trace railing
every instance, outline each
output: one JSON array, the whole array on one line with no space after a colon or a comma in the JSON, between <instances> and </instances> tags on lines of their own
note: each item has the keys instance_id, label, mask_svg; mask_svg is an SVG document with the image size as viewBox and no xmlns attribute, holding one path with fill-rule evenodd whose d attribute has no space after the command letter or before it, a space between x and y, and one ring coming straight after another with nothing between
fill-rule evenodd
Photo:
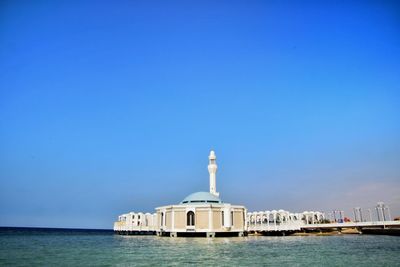
<instances>
[{"instance_id":1,"label":"railing","mask_svg":"<svg viewBox=\"0 0 400 267\"><path fill-rule=\"evenodd\" d=\"M383 227L396 226L400 226L400 221L369 221L367 222L351 222L335 223L321 224L305 225L301 227L304 229L308 229L321 228L319 229L326 228L355 228L360 227L358 228L367 227Z\"/></svg>"},{"instance_id":2,"label":"railing","mask_svg":"<svg viewBox=\"0 0 400 267\"><path fill-rule=\"evenodd\" d=\"M248 226L248 231L264 232L283 231L293 231L305 229L318 229L339 228L352 228L375 227L383 227L400 226L400 221L381 221L359 222L328 223L324 224L319 223L315 224L307 224L303 221L299 221L295 222L289 222L277 224L271 223L250 223Z\"/></svg>"},{"instance_id":3,"label":"railing","mask_svg":"<svg viewBox=\"0 0 400 267\"><path fill-rule=\"evenodd\" d=\"M271 223L261 223L249 224L248 229L248 231L289 231L300 230L303 225L305 225L305 223L301 221L297 221L293 222L286 222L277 224Z\"/></svg>"},{"instance_id":4,"label":"railing","mask_svg":"<svg viewBox=\"0 0 400 267\"><path fill-rule=\"evenodd\" d=\"M130 224L126 222L120 221L118 221L114 223L114 231L140 231L144 232L149 231L156 231L157 227L157 226L152 225L146 226L142 225L138 225Z\"/></svg>"}]
</instances>

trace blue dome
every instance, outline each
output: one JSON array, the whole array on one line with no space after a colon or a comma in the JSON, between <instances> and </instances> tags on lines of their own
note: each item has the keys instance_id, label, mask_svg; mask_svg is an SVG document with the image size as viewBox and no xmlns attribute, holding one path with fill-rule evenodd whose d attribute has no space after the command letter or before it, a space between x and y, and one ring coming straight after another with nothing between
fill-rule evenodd
<instances>
[{"instance_id":1,"label":"blue dome","mask_svg":"<svg viewBox=\"0 0 400 267\"><path fill-rule=\"evenodd\" d=\"M181 204L192 203L222 203L222 201L216 196L208 192L195 192L186 197L181 203Z\"/></svg>"}]
</instances>

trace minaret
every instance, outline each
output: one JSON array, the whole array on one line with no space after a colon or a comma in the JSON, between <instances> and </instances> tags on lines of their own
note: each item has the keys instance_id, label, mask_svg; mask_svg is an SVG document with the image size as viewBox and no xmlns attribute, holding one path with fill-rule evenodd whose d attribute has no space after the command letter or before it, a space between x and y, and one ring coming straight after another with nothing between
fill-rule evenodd
<instances>
[{"instance_id":1,"label":"minaret","mask_svg":"<svg viewBox=\"0 0 400 267\"><path fill-rule=\"evenodd\" d=\"M210 193L218 197L220 195L218 194L220 193L216 192L216 172L217 170L216 157L215 153L212 149L210 152L209 158L209 162L208 169L210 177Z\"/></svg>"}]
</instances>

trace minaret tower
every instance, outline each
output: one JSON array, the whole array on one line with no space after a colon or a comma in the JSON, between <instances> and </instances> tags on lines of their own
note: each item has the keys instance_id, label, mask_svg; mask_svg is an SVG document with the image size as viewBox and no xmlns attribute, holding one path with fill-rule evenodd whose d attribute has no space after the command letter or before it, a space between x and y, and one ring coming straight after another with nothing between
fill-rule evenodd
<instances>
[{"instance_id":1,"label":"minaret tower","mask_svg":"<svg viewBox=\"0 0 400 267\"><path fill-rule=\"evenodd\" d=\"M217 170L216 157L215 153L212 149L210 152L209 158L209 162L208 169L210 177L210 193L218 197L220 195L218 194L220 193L216 192L216 172Z\"/></svg>"}]
</instances>

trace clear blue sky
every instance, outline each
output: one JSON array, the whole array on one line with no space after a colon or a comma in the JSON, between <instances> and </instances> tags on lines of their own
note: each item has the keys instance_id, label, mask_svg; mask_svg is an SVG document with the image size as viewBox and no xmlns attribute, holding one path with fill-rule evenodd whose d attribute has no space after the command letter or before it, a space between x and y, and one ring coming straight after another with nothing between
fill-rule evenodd
<instances>
[{"instance_id":1,"label":"clear blue sky","mask_svg":"<svg viewBox=\"0 0 400 267\"><path fill-rule=\"evenodd\" d=\"M153 211L155 207L178 202L191 192L208 190L207 156L211 148L215 149L218 159L217 188L224 201L246 205L249 210L286 209L291 211L343 209L349 211L353 206L372 207L380 199L391 205L393 214L400 215L400 6L394 1L304 1L159 1L2 1L0 5L0 226L36 226L110 228L117 215L129 211Z\"/></svg>"}]
</instances>

